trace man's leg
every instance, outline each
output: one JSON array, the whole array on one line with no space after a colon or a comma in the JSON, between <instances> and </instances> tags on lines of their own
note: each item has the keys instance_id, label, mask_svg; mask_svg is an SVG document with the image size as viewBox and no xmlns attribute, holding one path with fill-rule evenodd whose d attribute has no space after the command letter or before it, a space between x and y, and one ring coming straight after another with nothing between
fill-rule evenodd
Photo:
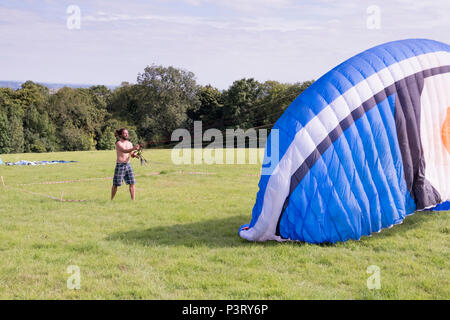
<instances>
[{"instance_id":1,"label":"man's leg","mask_svg":"<svg viewBox=\"0 0 450 320\"><path fill-rule=\"evenodd\" d=\"M131 198L134 202L135 198L135 184L130 184L129 187Z\"/></svg>"},{"instance_id":2,"label":"man's leg","mask_svg":"<svg viewBox=\"0 0 450 320\"><path fill-rule=\"evenodd\" d=\"M125 173L125 169L122 165L116 164L115 171L114 170L113 185L111 191L111 200L113 200L116 194L118 187L121 186L124 178Z\"/></svg>"},{"instance_id":3,"label":"man's leg","mask_svg":"<svg viewBox=\"0 0 450 320\"><path fill-rule=\"evenodd\" d=\"M111 200L113 200L116 194L118 187L114 185L112 186L111 195Z\"/></svg>"},{"instance_id":4,"label":"man's leg","mask_svg":"<svg viewBox=\"0 0 450 320\"><path fill-rule=\"evenodd\" d=\"M126 173L124 177L125 180L128 185L129 183L129 189L131 197L131 198L134 202L135 198L135 185L136 183L133 170L131 166L132 165L128 163L127 166Z\"/></svg>"}]
</instances>

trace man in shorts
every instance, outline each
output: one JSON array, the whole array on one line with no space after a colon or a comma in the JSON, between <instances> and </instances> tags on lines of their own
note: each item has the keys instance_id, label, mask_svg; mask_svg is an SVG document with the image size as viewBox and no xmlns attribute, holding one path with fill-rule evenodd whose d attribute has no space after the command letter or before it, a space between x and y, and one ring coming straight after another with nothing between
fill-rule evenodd
<instances>
[{"instance_id":1,"label":"man in shorts","mask_svg":"<svg viewBox=\"0 0 450 320\"><path fill-rule=\"evenodd\" d=\"M117 157L112 189L111 192L111 200L113 200L117 191L117 188L122 185L124 179L129 188L130 194L133 201L135 200L135 185L136 183L133 170L130 163L130 155L134 151L139 149L141 147L139 145L133 146L129 139L129 134L126 128L121 128L115 132L116 137L118 140L116 143L116 149Z\"/></svg>"}]
</instances>

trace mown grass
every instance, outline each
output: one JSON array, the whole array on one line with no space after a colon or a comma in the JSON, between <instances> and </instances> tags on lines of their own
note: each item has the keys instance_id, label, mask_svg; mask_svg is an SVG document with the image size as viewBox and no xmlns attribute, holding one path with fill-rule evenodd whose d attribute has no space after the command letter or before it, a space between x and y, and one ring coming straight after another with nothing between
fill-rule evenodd
<instances>
[{"instance_id":1,"label":"mown grass","mask_svg":"<svg viewBox=\"0 0 450 320\"><path fill-rule=\"evenodd\" d=\"M237 235L238 226L249 222L259 179L260 165L172 165L170 150L147 150L145 154L150 162L150 167L140 167L137 161L133 162L137 178L137 199L133 204L125 186L121 187L114 201L109 201L111 180L101 178L112 177L115 160L114 152L108 151L2 155L3 161L34 160L75 160L79 163L29 167L0 167L0 173L8 186L57 197L64 191L64 199L85 199L80 203L62 202L0 186L0 299L449 299L449 212L418 212L405 219L404 223L361 240L329 245L313 245L301 243L248 243ZM73 291L67 288L67 268L71 265L80 266L81 288ZM380 267L381 289L369 290L367 286L367 268L372 265ZM46 181L58 181L99 178L81 182L54 184L31 184Z\"/></svg>"}]
</instances>

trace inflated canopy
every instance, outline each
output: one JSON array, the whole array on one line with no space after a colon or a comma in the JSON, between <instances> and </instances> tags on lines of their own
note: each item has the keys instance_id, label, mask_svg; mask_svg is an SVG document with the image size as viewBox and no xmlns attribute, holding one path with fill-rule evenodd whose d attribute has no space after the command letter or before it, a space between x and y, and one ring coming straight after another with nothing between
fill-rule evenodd
<instances>
[{"instance_id":1,"label":"inflated canopy","mask_svg":"<svg viewBox=\"0 0 450 320\"><path fill-rule=\"evenodd\" d=\"M239 231L241 237L251 241L279 240L295 240L313 243L334 242L360 238L402 222L404 218L418 210L429 208L450 209L450 81L450 45L426 39L410 39L383 44L356 55L328 72L301 94L288 108L275 124L267 141L264 165L250 224L242 226ZM274 166L269 155L278 153L279 160Z\"/></svg>"}]
</instances>

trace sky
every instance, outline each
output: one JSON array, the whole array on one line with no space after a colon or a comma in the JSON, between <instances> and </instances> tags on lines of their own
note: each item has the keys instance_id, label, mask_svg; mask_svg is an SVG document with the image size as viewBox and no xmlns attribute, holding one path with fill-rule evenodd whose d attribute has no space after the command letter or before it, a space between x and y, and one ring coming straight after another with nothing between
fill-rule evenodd
<instances>
[{"instance_id":1,"label":"sky","mask_svg":"<svg viewBox=\"0 0 450 320\"><path fill-rule=\"evenodd\" d=\"M20 1L0 0L0 80L31 81L56 83L119 85L123 82L135 83L138 75L148 65L172 66L194 72L198 83L204 85L210 84L220 89L227 89L236 79L253 78L262 82L269 80L290 83L316 79L335 66L356 54L381 43L408 38L426 38L450 43L450 0L423 1L399 0L342 1L320 0L110 0L24 0Z\"/></svg>"}]
</instances>

